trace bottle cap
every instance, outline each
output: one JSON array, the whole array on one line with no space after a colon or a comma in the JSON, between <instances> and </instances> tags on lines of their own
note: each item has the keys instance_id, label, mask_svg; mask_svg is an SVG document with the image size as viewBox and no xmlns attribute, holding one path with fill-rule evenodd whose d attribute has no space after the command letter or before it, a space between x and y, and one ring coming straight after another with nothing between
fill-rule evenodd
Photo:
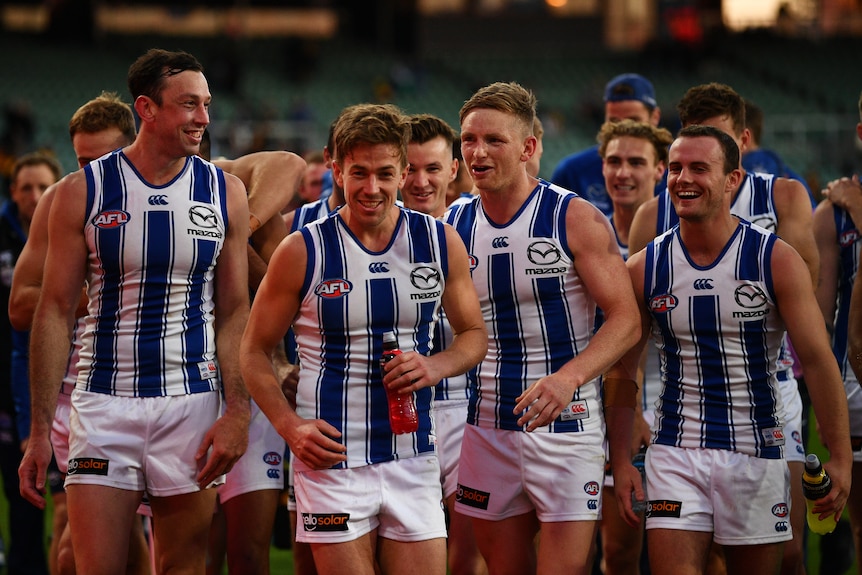
<instances>
[{"instance_id":1,"label":"bottle cap","mask_svg":"<svg viewBox=\"0 0 862 575\"><path fill-rule=\"evenodd\" d=\"M392 331L388 331L383 333L383 342L386 343L395 343L396 341L395 333Z\"/></svg>"},{"instance_id":2,"label":"bottle cap","mask_svg":"<svg viewBox=\"0 0 862 575\"><path fill-rule=\"evenodd\" d=\"M815 473L819 473L820 469L822 468L821 463L818 456L812 453L807 455L805 462L805 467L807 471Z\"/></svg>"}]
</instances>

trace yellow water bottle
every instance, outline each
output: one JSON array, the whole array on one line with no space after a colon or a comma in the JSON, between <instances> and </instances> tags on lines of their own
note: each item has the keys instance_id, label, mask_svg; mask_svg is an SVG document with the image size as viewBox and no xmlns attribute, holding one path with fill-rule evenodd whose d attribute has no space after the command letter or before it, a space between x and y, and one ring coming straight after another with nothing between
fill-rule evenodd
<instances>
[{"instance_id":1,"label":"yellow water bottle","mask_svg":"<svg viewBox=\"0 0 862 575\"><path fill-rule=\"evenodd\" d=\"M827 495L830 491L832 486L830 477L823 468L817 454L807 454L805 462L805 469L802 476L802 489L806 500L807 512L807 523L812 532L822 535L833 532L837 522L833 514L824 519L820 519L819 515L813 512L815 501Z\"/></svg>"}]
</instances>

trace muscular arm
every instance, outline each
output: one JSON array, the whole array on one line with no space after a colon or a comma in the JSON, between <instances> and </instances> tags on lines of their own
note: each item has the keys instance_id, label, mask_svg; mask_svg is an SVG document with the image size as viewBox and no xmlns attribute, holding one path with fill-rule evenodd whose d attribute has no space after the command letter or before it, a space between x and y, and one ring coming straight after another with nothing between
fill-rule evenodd
<instances>
[{"instance_id":1,"label":"muscular arm","mask_svg":"<svg viewBox=\"0 0 862 575\"><path fill-rule=\"evenodd\" d=\"M44 272L45 280L34 316L31 334L30 366L31 404L31 427L30 440L19 470L21 494L30 502L42 508L46 505L44 498L45 474L52 452L49 437L58 395L71 343L71 333L85 275L87 252L83 229L86 195L86 184L83 172L76 172L62 180L55 191L48 222L49 240Z\"/></svg>"},{"instance_id":2,"label":"muscular arm","mask_svg":"<svg viewBox=\"0 0 862 575\"><path fill-rule=\"evenodd\" d=\"M301 157L291 152L281 151L266 151L249 154L234 160L217 160L213 162L225 171L238 177L246 187L248 194L248 211L256 217L251 219L250 232L256 231L261 225L280 212L295 196L306 168L306 163Z\"/></svg>"},{"instance_id":3,"label":"muscular arm","mask_svg":"<svg viewBox=\"0 0 862 575\"><path fill-rule=\"evenodd\" d=\"M344 446L335 440L342 434L325 420L303 420L290 405L273 370L271 357L299 310L301 288L308 257L303 238L299 232L287 237L273 254L270 264L287 272L265 276L256 295L241 343L240 358L242 373L251 396L289 446L294 455L312 468L325 469L346 459Z\"/></svg>"},{"instance_id":4,"label":"muscular arm","mask_svg":"<svg viewBox=\"0 0 862 575\"><path fill-rule=\"evenodd\" d=\"M35 310L41 291L44 266L48 249L48 224L50 208L53 202L57 183L49 187L39 200L31 222L27 241L16 263L9 300L9 317L13 328L22 331L30 330ZM75 316L79 317L86 312L87 300L86 294L82 288L81 295Z\"/></svg>"},{"instance_id":5,"label":"muscular arm","mask_svg":"<svg viewBox=\"0 0 862 575\"><path fill-rule=\"evenodd\" d=\"M224 413L210 430L196 454L197 459L208 458L198 476L200 485L207 485L220 475L227 472L242 455L247 447L250 410L248 395L239 369L239 351L240 339L248 317L248 287L247 229L242 225L229 225L224 243L216 263L214 296L215 310L216 351L222 382L225 404ZM244 187L237 178L226 173L228 216L228 222L245 222L249 218ZM207 457L207 450L211 445L213 450Z\"/></svg>"},{"instance_id":6,"label":"muscular arm","mask_svg":"<svg viewBox=\"0 0 862 575\"><path fill-rule=\"evenodd\" d=\"M637 524L638 518L631 508L631 492L639 493L638 499L642 499L642 486L640 476L631 463L632 435L635 427L634 420L635 414L643 422L643 417L639 414L639 410L622 406L606 405L605 409L609 447L610 461L614 476L615 493L620 514L626 522L633 526ZM630 257L627 265L638 305L642 337L616 364L607 371L604 377L605 381L638 381L643 352L649 337L649 317L643 295L643 286L645 254L641 252Z\"/></svg>"},{"instance_id":7,"label":"muscular arm","mask_svg":"<svg viewBox=\"0 0 862 575\"><path fill-rule=\"evenodd\" d=\"M852 459L847 401L841 375L829 345L827 333L818 313L818 306L815 298L807 288L808 280L807 267L799 255L785 243L778 241L773 251L772 262L775 294L779 311L805 371L806 382L823 441L830 453L830 460L825 466L832 477L833 489L815 511L819 513L830 513L839 518L848 497L850 487Z\"/></svg>"},{"instance_id":8,"label":"muscular arm","mask_svg":"<svg viewBox=\"0 0 862 575\"><path fill-rule=\"evenodd\" d=\"M599 308L604 311L605 321L592 338L588 346L555 373L538 380L518 398L515 414L527 410L519 419L519 425L528 424L527 432L552 422L570 401L575 390L583 384L599 376L619 359L640 337L640 327L637 304L625 265L619 253L613 232L606 218L594 207L583 199L570 201L566 217L567 235L576 271Z\"/></svg>"},{"instance_id":9,"label":"muscular arm","mask_svg":"<svg viewBox=\"0 0 862 575\"><path fill-rule=\"evenodd\" d=\"M818 286L819 262L819 255L813 232L813 221L809 197L803 185L797 181L784 178L776 178L773 191L773 195L778 221L777 234L800 254L807 266L814 287Z\"/></svg>"}]
</instances>

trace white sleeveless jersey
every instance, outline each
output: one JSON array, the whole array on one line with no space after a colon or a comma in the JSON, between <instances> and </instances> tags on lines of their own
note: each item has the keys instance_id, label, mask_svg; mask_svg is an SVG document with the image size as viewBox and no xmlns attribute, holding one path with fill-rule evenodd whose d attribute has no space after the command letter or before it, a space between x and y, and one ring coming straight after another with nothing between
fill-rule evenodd
<instances>
[{"instance_id":1,"label":"white sleeveless jersey","mask_svg":"<svg viewBox=\"0 0 862 575\"><path fill-rule=\"evenodd\" d=\"M783 411L776 374L778 356L782 347L784 325L776 306L772 281L771 256L776 236L742 220L722 253L711 266L701 267L692 264L680 239L678 226L667 232L647 246L644 294L652 319L652 332L659 350L663 383L653 422L653 443L690 448L708 448L732 450L767 459L783 458L784 440L782 426Z\"/></svg>"},{"instance_id":2,"label":"white sleeveless jersey","mask_svg":"<svg viewBox=\"0 0 862 575\"><path fill-rule=\"evenodd\" d=\"M87 214L84 230L89 254L87 276L89 302L78 367L77 386L87 391L126 396L161 396L189 394L221 389L216 360L213 309L213 271L228 226L224 175L220 169L197 157L189 157L180 173L170 183L155 187L144 181L120 150L84 167L87 180Z\"/></svg>"},{"instance_id":3,"label":"white sleeveless jersey","mask_svg":"<svg viewBox=\"0 0 862 575\"><path fill-rule=\"evenodd\" d=\"M747 172L729 210L732 214L777 234L778 220L774 202L774 191L775 176L770 174ZM657 235L661 235L679 222L668 193L666 189L659 197ZM660 380L658 374L650 367L655 365L651 350L649 350L650 357L645 374L644 389L642 395L644 408L652 407L660 391ZM797 391L797 382L793 374L794 361L786 342L778 361L778 378L780 385Z\"/></svg>"},{"instance_id":4,"label":"white sleeveless jersey","mask_svg":"<svg viewBox=\"0 0 862 575\"><path fill-rule=\"evenodd\" d=\"M513 411L518 396L537 380L558 370L587 346L594 329L596 305L575 269L569 248L565 222L569 201L583 201L576 194L542 180L512 220L499 226L486 217L479 198L450 209L446 217L463 239L471 258L472 276L489 333L489 348L486 357L477 367L478 386L469 403L468 424L510 430L522 430ZM569 405L551 424L537 430L558 433L600 428L603 424L599 395L599 377L586 383L575 392Z\"/></svg>"},{"instance_id":5,"label":"white sleeveless jersey","mask_svg":"<svg viewBox=\"0 0 862 575\"><path fill-rule=\"evenodd\" d=\"M297 412L302 418L322 418L342 432L341 442L347 447L347 462L336 467L357 467L434 451L434 430L430 413L433 389L424 388L414 393L420 428L412 434L392 435L389 424L386 394L379 367L384 332L395 331L401 351L412 350L424 355L430 354L448 269L444 224L428 216L400 208L399 219L390 244L380 252L370 252L356 239L337 212L300 229L309 257L301 294L300 311L293 324L301 365L297 398Z\"/></svg>"}]
</instances>

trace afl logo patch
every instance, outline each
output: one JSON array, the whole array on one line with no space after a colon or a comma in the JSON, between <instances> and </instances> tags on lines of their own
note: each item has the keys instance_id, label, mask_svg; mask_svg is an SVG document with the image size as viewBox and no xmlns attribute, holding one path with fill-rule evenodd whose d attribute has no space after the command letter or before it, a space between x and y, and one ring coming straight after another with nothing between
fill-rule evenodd
<instances>
[{"instance_id":1,"label":"afl logo patch","mask_svg":"<svg viewBox=\"0 0 862 575\"><path fill-rule=\"evenodd\" d=\"M666 313L676 308L678 304L678 299L674 296L670 294L653 297L650 301L650 311L656 313Z\"/></svg>"},{"instance_id":2,"label":"afl logo patch","mask_svg":"<svg viewBox=\"0 0 862 575\"><path fill-rule=\"evenodd\" d=\"M338 298L347 295L352 289L352 284L348 281L344 279L331 279L323 281L316 286L314 293L320 297L331 299Z\"/></svg>"},{"instance_id":3,"label":"afl logo patch","mask_svg":"<svg viewBox=\"0 0 862 575\"><path fill-rule=\"evenodd\" d=\"M110 229L119 227L126 224L130 219L130 215L128 212L121 210L106 210L95 216L92 221L93 225L101 229Z\"/></svg>"}]
</instances>

